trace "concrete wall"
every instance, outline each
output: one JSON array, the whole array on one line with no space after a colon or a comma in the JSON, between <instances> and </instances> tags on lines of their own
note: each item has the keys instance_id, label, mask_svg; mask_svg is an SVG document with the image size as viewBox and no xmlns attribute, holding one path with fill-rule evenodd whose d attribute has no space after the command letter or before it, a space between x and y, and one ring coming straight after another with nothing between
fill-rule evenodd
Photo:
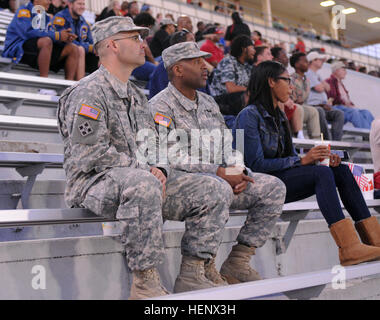
<instances>
[{"instance_id":1,"label":"concrete wall","mask_svg":"<svg viewBox=\"0 0 380 320\"><path fill-rule=\"evenodd\" d=\"M375 117L380 117L380 79L369 75L357 72L351 70L347 70L347 75L345 80L343 81L346 87L349 92L351 99L355 105L361 108L370 110ZM323 69L319 71L323 80L331 76L331 66L325 63Z\"/></svg>"}]
</instances>

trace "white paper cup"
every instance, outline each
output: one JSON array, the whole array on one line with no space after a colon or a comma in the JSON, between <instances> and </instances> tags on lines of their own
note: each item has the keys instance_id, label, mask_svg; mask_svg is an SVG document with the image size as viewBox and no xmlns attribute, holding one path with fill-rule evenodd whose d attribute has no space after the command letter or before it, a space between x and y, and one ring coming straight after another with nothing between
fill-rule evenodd
<instances>
[{"instance_id":1,"label":"white paper cup","mask_svg":"<svg viewBox=\"0 0 380 320\"><path fill-rule=\"evenodd\" d=\"M330 159L328 156L327 158L323 158L316 162L316 165L320 165L329 167L330 163ZM329 142L321 141L316 141L315 144L315 146L321 146L319 145L327 146L330 153L331 147Z\"/></svg>"},{"instance_id":2,"label":"white paper cup","mask_svg":"<svg viewBox=\"0 0 380 320\"><path fill-rule=\"evenodd\" d=\"M104 222L102 223L103 235L106 236L115 235L120 234L119 225L119 223L117 222Z\"/></svg>"}]
</instances>

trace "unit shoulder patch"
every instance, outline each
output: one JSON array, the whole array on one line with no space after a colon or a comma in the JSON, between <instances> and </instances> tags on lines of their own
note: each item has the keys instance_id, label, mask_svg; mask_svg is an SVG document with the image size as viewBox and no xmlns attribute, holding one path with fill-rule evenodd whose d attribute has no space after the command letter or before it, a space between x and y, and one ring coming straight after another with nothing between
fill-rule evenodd
<instances>
[{"instance_id":1,"label":"unit shoulder patch","mask_svg":"<svg viewBox=\"0 0 380 320\"><path fill-rule=\"evenodd\" d=\"M31 16L31 14L29 10L25 9L21 9L19 12L17 17L19 18L23 17L30 18Z\"/></svg>"},{"instance_id":2,"label":"unit shoulder patch","mask_svg":"<svg viewBox=\"0 0 380 320\"><path fill-rule=\"evenodd\" d=\"M64 26L65 22L65 19L62 17L55 17L53 24L55 25Z\"/></svg>"}]
</instances>

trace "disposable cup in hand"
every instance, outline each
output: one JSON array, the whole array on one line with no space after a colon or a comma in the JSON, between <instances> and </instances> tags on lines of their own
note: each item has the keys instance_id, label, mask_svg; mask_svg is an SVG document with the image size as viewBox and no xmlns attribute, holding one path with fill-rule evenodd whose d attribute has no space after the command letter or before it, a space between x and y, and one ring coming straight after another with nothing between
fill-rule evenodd
<instances>
[{"instance_id":1,"label":"disposable cup in hand","mask_svg":"<svg viewBox=\"0 0 380 320\"><path fill-rule=\"evenodd\" d=\"M327 158L323 158L316 162L317 165L327 166L327 168L330 164L330 159L328 156ZM321 146L319 145L327 146L330 153L331 147L329 142L321 141L316 141L315 144L315 146Z\"/></svg>"}]
</instances>

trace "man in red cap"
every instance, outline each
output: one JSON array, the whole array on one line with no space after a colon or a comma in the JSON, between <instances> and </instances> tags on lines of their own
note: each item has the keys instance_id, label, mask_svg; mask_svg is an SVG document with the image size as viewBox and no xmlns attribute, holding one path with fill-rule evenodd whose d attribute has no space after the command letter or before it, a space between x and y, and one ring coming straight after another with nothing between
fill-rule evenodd
<instances>
[{"instance_id":1,"label":"man in red cap","mask_svg":"<svg viewBox=\"0 0 380 320\"><path fill-rule=\"evenodd\" d=\"M206 40L204 44L202 45L200 49L205 52L211 53L211 57L206 59L206 61L212 65L215 68L224 57L224 52L218 45L219 42L224 33L222 30L214 26L213 26L209 28L203 33L203 35Z\"/></svg>"}]
</instances>

